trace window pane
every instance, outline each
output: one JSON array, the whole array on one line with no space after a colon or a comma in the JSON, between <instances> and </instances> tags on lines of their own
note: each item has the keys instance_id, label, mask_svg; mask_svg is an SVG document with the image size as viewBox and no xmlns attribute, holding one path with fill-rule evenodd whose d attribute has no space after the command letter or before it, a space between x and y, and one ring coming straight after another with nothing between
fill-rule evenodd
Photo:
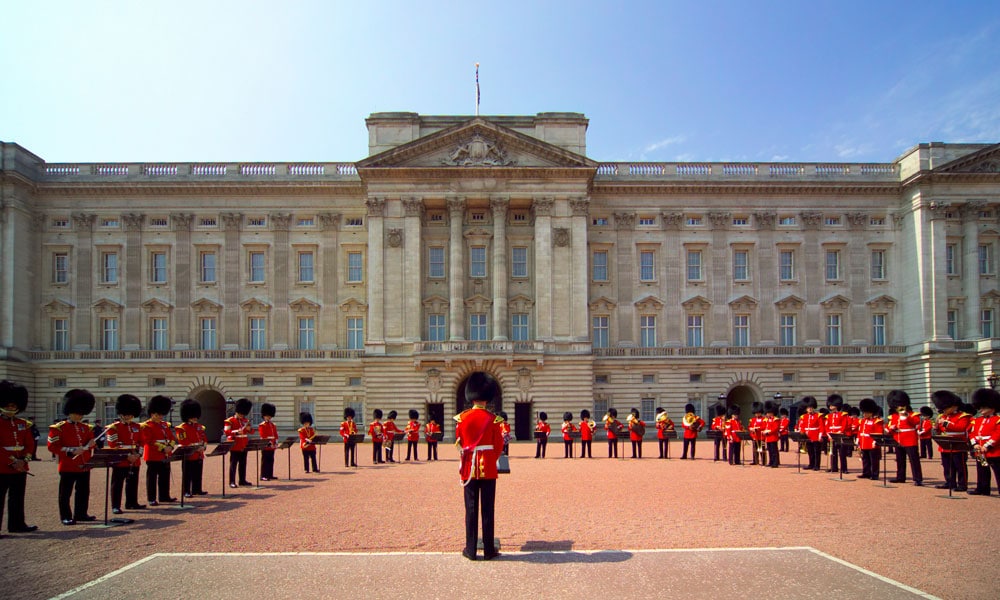
<instances>
[{"instance_id":1,"label":"window pane","mask_svg":"<svg viewBox=\"0 0 1000 600\"><path fill-rule=\"evenodd\" d=\"M592 345L596 348L607 348L609 339L609 318L606 316L597 316L592 318Z\"/></svg>"},{"instance_id":2,"label":"window pane","mask_svg":"<svg viewBox=\"0 0 1000 600\"><path fill-rule=\"evenodd\" d=\"M593 254L592 271L592 279L595 281L608 281L608 253L605 251L595 251Z\"/></svg>"},{"instance_id":3,"label":"window pane","mask_svg":"<svg viewBox=\"0 0 1000 600\"><path fill-rule=\"evenodd\" d=\"M481 246L475 246L470 249L470 276L476 278L481 278L486 277L486 248Z\"/></svg>"},{"instance_id":4,"label":"window pane","mask_svg":"<svg viewBox=\"0 0 1000 600\"><path fill-rule=\"evenodd\" d=\"M348 318L348 348L351 349L359 350L364 348L364 323L363 318Z\"/></svg>"},{"instance_id":5,"label":"window pane","mask_svg":"<svg viewBox=\"0 0 1000 600\"><path fill-rule=\"evenodd\" d=\"M470 340L475 341L483 341L487 340L487 315L484 313L475 313L470 315Z\"/></svg>"},{"instance_id":6,"label":"window pane","mask_svg":"<svg viewBox=\"0 0 1000 600\"><path fill-rule=\"evenodd\" d=\"M362 253L358 252L348 252L348 271L347 278L348 282L354 283L363 281Z\"/></svg>"},{"instance_id":7,"label":"window pane","mask_svg":"<svg viewBox=\"0 0 1000 600\"><path fill-rule=\"evenodd\" d=\"M794 255L792 251L780 251L780 259L779 278L784 281L794 280Z\"/></svg>"},{"instance_id":8,"label":"window pane","mask_svg":"<svg viewBox=\"0 0 1000 600\"><path fill-rule=\"evenodd\" d=\"M200 269L201 281L208 283L216 281L216 254L213 252L203 252L200 256Z\"/></svg>"},{"instance_id":9,"label":"window pane","mask_svg":"<svg viewBox=\"0 0 1000 600\"><path fill-rule=\"evenodd\" d=\"M249 280L253 282L264 282L264 274L265 256L263 252L251 252L249 255L250 265Z\"/></svg>"},{"instance_id":10,"label":"window pane","mask_svg":"<svg viewBox=\"0 0 1000 600\"><path fill-rule=\"evenodd\" d=\"M643 347L656 347L656 320L655 316L645 315L640 317L640 345Z\"/></svg>"},{"instance_id":11,"label":"window pane","mask_svg":"<svg viewBox=\"0 0 1000 600\"><path fill-rule=\"evenodd\" d=\"M703 315L689 315L687 318L687 345L690 347L699 347L703 346Z\"/></svg>"},{"instance_id":12,"label":"window pane","mask_svg":"<svg viewBox=\"0 0 1000 600\"><path fill-rule=\"evenodd\" d=\"M213 350L217 348L217 343L216 318L202 318L200 321L200 348L203 350Z\"/></svg>"},{"instance_id":13,"label":"window pane","mask_svg":"<svg viewBox=\"0 0 1000 600\"><path fill-rule=\"evenodd\" d=\"M780 344L783 346L792 346L796 345L795 315L790 315L786 314L780 316Z\"/></svg>"},{"instance_id":14,"label":"window pane","mask_svg":"<svg viewBox=\"0 0 1000 600\"><path fill-rule=\"evenodd\" d=\"M885 331L885 314L876 314L872 316L872 341L873 345L881 346L886 344Z\"/></svg>"},{"instance_id":15,"label":"window pane","mask_svg":"<svg viewBox=\"0 0 1000 600\"><path fill-rule=\"evenodd\" d=\"M298 254L298 281L303 282L314 282L314 254L311 252L302 252Z\"/></svg>"},{"instance_id":16,"label":"window pane","mask_svg":"<svg viewBox=\"0 0 1000 600\"><path fill-rule=\"evenodd\" d=\"M826 280L839 280L839 251L826 251Z\"/></svg>"},{"instance_id":17,"label":"window pane","mask_svg":"<svg viewBox=\"0 0 1000 600\"><path fill-rule=\"evenodd\" d=\"M826 344L833 346L841 344L841 315L827 315L827 329Z\"/></svg>"},{"instance_id":18,"label":"window pane","mask_svg":"<svg viewBox=\"0 0 1000 600\"><path fill-rule=\"evenodd\" d=\"M162 252L155 252L151 254L151 281L155 283L162 283L167 281L167 274L166 253Z\"/></svg>"},{"instance_id":19,"label":"window pane","mask_svg":"<svg viewBox=\"0 0 1000 600\"><path fill-rule=\"evenodd\" d=\"M151 349L156 350L164 350L168 348L167 335L167 318L153 318L151 321L151 333L150 337L151 345Z\"/></svg>"},{"instance_id":20,"label":"window pane","mask_svg":"<svg viewBox=\"0 0 1000 600\"><path fill-rule=\"evenodd\" d=\"M249 321L249 347L253 350L261 350L266 349L266 323L264 318L251 318Z\"/></svg>"},{"instance_id":21,"label":"window pane","mask_svg":"<svg viewBox=\"0 0 1000 600\"><path fill-rule=\"evenodd\" d=\"M512 247L512 276L518 278L523 278L528 276L527 265L527 247Z\"/></svg>"},{"instance_id":22,"label":"window pane","mask_svg":"<svg viewBox=\"0 0 1000 600\"><path fill-rule=\"evenodd\" d=\"M111 351L118 350L118 320L115 318L106 318L101 320L102 328L102 345L101 349Z\"/></svg>"},{"instance_id":23,"label":"window pane","mask_svg":"<svg viewBox=\"0 0 1000 600\"><path fill-rule=\"evenodd\" d=\"M981 310L981 334L983 338L993 338L993 310L991 309Z\"/></svg>"},{"instance_id":24,"label":"window pane","mask_svg":"<svg viewBox=\"0 0 1000 600\"><path fill-rule=\"evenodd\" d=\"M640 254L640 281L654 281L654 253L651 251L642 251Z\"/></svg>"},{"instance_id":25,"label":"window pane","mask_svg":"<svg viewBox=\"0 0 1000 600\"><path fill-rule=\"evenodd\" d=\"M298 318L298 348L304 350L312 350L316 348L315 333L315 319L312 317Z\"/></svg>"},{"instance_id":26,"label":"window pane","mask_svg":"<svg viewBox=\"0 0 1000 600\"><path fill-rule=\"evenodd\" d=\"M702 280L701 263L702 256L701 251L689 251L687 254L687 280Z\"/></svg>"},{"instance_id":27,"label":"window pane","mask_svg":"<svg viewBox=\"0 0 1000 600\"><path fill-rule=\"evenodd\" d=\"M871 256L871 278L875 280L880 280L885 279L885 252L882 250L873 250Z\"/></svg>"},{"instance_id":28,"label":"window pane","mask_svg":"<svg viewBox=\"0 0 1000 600\"><path fill-rule=\"evenodd\" d=\"M749 252L744 250L738 250L734 252L733 262L734 266L734 271L733 275L735 280L740 281L744 281L749 279Z\"/></svg>"},{"instance_id":29,"label":"window pane","mask_svg":"<svg viewBox=\"0 0 1000 600\"><path fill-rule=\"evenodd\" d=\"M66 351L69 349L68 336L68 319L53 319L52 324L53 337L52 344L52 349L55 351Z\"/></svg>"},{"instance_id":30,"label":"window pane","mask_svg":"<svg viewBox=\"0 0 1000 600\"><path fill-rule=\"evenodd\" d=\"M428 273L430 278L445 278L445 249L442 247L430 247L428 251Z\"/></svg>"},{"instance_id":31,"label":"window pane","mask_svg":"<svg viewBox=\"0 0 1000 600\"><path fill-rule=\"evenodd\" d=\"M749 346L749 315L734 315L733 340L733 345L739 347L744 347Z\"/></svg>"},{"instance_id":32,"label":"window pane","mask_svg":"<svg viewBox=\"0 0 1000 600\"><path fill-rule=\"evenodd\" d=\"M68 255L60 253L53 256L53 283L68 283Z\"/></svg>"},{"instance_id":33,"label":"window pane","mask_svg":"<svg viewBox=\"0 0 1000 600\"><path fill-rule=\"evenodd\" d=\"M432 314L428 316L428 340L438 342L446 340L446 336L445 315L441 314Z\"/></svg>"},{"instance_id":34,"label":"window pane","mask_svg":"<svg viewBox=\"0 0 1000 600\"><path fill-rule=\"evenodd\" d=\"M118 257L117 253L104 253L102 256L102 283L117 283L118 279Z\"/></svg>"},{"instance_id":35,"label":"window pane","mask_svg":"<svg viewBox=\"0 0 1000 600\"><path fill-rule=\"evenodd\" d=\"M529 338L528 313L515 313L511 315L511 339L514 341L527 341Z\"/></svg>"}]
</instances>

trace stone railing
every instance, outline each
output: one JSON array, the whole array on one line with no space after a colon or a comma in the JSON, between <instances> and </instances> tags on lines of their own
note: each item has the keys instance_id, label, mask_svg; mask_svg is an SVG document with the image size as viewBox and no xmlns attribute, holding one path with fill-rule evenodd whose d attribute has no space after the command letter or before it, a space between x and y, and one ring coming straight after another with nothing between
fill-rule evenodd
<instances>
[{"instance_id":1,"label":"stone railing","mask_svg":"<svg viewBox=\"0 0 1000 600\"><path fill-rule=\"evenodd\" d=\"M601 163L597 170L597 179L659 178L674 179L748 179L752 180L775 179L801 180L810 179L864 179L874 181L899 181L898 165L891 163L855 163L851 164L799 163L688 163L666 162L662 163Z\"/></svg>"},{"instance_id":2,"label":"stone railing","mask_svg":"<svg viewBox=\"0 0 1000 600\"><path fill-rule=\"evenodd\" d=\"M51 163L41 166L42 181L86 181L99 180L158 181L176 179L214 179L218 178L235 180L260 179L270 179L279 180L292 178L357 179L357 170L354 163L127 163L105 164L57 164Z\"/></svg>"},{"instance_id":3,"label":"stone railing","mask_svg":"<svg viewBox=\"0 0 1000 600\"><path fill-rule=\"evenodd\" d=\"M31 351L26 353L29 360L34 361L67 360L237 360L312 360L355 359L364 357L364 350L357 350L339 349L335 350L139 350L117 351L88 350L78 351Z\"/></svg>"},{"instance_id":4,"label":"stone railing","mask_svg":"<svg viewBox=\"0 0 1000 600\"><path fill-rule=\"evenodd\" d=\"M544 343L540 341L453 341L431 342L414 342L413 354L434 353L471 353L482 354L487 353L510 354L540 354L544 352Z\"/></svg>"},{"instance_id":5,"label":"stone railing","mask_svg":"<svg viewBox=\"0 0 1000 600\"><path fill-rule=\"evenodd\" d=\"M879 346L766 346L744 347L640 347L618 348L593 348L593 355L601 358L670 357L743 356L752 357L765 357L797 355L831 356L864 355L900 355L906 353L906 345Z\"/></svg>"}]
</instances>

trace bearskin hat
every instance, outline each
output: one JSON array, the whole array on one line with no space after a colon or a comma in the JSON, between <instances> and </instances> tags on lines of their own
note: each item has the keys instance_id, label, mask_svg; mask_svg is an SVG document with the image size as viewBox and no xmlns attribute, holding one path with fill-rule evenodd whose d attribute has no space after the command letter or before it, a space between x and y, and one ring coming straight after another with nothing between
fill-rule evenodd
<instances>
[{"instance_id":1,"label":"bearskin hat","mask_svg":"<svg viewBox=\"0 0 1000 600\"><path fill-rule=\"evenodd\" d=\"M235 412L245 416L249 414L252 410L253 404L248 398L242 398L237 400L235 404Z\"/></svg>"},{"instance_id":2,"label":"bearskin hat","mask_svg":"<svg viewBox=\"0 0 1000 600\"><path fill-rule=\"evenodd\" d=\"M934 405L940 413L948 408L961 406L962 402L961 398L952 392L947 390L939 390L932 393L932 400Z\"/></svg>"},{"instance_id":3,"label":"bearskin hat","mask_svg":"<svg viewBox=\"0 0 1000 600\"><path fill-rule=\"evenodd\" d=\"M299 420L300 424L304 425L308 423L310 426L313 422L312 415L308 412L299 412ZM345 409L345 415L347 410L351 410L353 414L353 409L347 408L349 409Z\"/></svg>"},{"instance_id":4,"label":"bearskin hat","mask_svg":"<svg viewBox=\"0 0 1000 600\"><path fill-rule=\"evenodd\" d=\"M827 399L827 407L832 408L830 409L836 408L838 411L842 409L844 402L843 397L839 394L830 394Z\"/></svg>"},{"instance_id":5,"label":"bearskin hat","mask_svg":"<svg viewBox=\"0 0 1000 600\"><path fill-rule=\"evenodd\" d=\"M789 412L787 408L783 407L779 409L778 414L781 416L788 416Z\"/></svg>"},{"instance_id":6,"label":"bearskin hat","mask_svg":"<svg viewBox=\"0 0 1000 600\"><path fill-rule=\"evenodd\" d=\"M344 408L344 419L352 418L353 419L356 415L354 408L348 406ZM303 415L309 413L300 413L300 420ZM311 422L311 416L310 419Z\"/></svg>"},{"instance_id":7,"label":"bearskin hat","mask_svg":"<svg viewBox=\"0 0 1000 600\"><path fill-rule=\"evenodd\" d=\"M189 398L182 401L180 405L180 413L182 421L186 422L193 418L200 418L202 414L202 409L200 404L198 401Z\"/></svg>"},{"instance_id":8,"label":"bearskin hat","mask_svg":"<svg viewBox=\"0 0 1000 600\"><path fill-rule=\"evenodd\" d=\"M976 411L985 408L991 408L995 410L1000 410L1000 393L993 389L989 388L982 388L975 391L972 396L972 405Z\"/></svg>"},{"instance_id":9,"label":"bearskin hat","mask_svg":"<svg viewBox=\"0 0 1000 600\"><path fill-rule=\"evenodd\" d=\"M419 418L419 412L415 409L410 409L408 412L408 416L410 419L414 419L414 420Z\"/></svg>"},{"instance_id":10,"label":"bearskin hat","mask_svg":"<svg viewBox=\"0 0 1000 600\"><path fill-rule=\"evenodd\" d=\"M63 400L63 411L64 415L76 414L85 415L90 413L94 408L96 401L93 395L88 391L84 389L72 389L65 393Z\"/></svg>"},{"instance_id":11,"label":"bearskin hat","mask_svg":"<svg viewBox=\"0 0 1000 600\"><path fill-rule=\"evenodd\" d=\"M752 404L751 411L756 414L756 413L760 413L764 412L764 406L765 405L760 402L753 402Z\"/></svg>"},{"instance_id":12,"label":"bearskin hat","mask_svg":"<svg viewBox=\"0 0 1000 600\"><path fill-rule=\"evenodd\" d=\"M608 414L612 417L613 417L617 418L618 414L617 409L612 407L608 409Z\"/></svg>"},{"instance_id":13,"label":"bearskin hat","mask_svg":"<svg viewBox=\"0 0 1000 600\"><path fill-rule=\"evenodd\" d=\"M928 406L922 406L920 409L920 413L923 417L928 418L934 417L933 416L933 410Z\"/></svg>"},{"instance_id":14,"label":"bearskin hat","mask_svg":"<svg viewBox=\"0 0 1000 600\"><path fill-rule=\"evenodd\" d=\"M375 419L379 419L383 418L383 411L380 409L374 409L373 414L373 418Z\"/></svg>"},{"instance_id":15,"label":"bearskin hat","mask_svg":"<svg viewBox=\"0 0 1000 600\"><path fill-rule=\"evenodd\" d=\"M726 413L726 407L722 404L717 404L715 407L715 411L714 411L716 416L724 416Z\"/></svg>"},{"instance_id":16,"label":"bearskin hat","mask_svg":"<svg viewBox=\"0 0 1000 600\"><path fill-rule=\"evenodd\" d=\"M508 419L508 416L506 412L502 411L499 414L500 417L505 421L509 420Z\"/></svg>"},{"instance_id":17,"label":"bearskin hat","mask_svg":"<svg viewBox=\"0 0 1000 600\"><path fill-rule=\"evenodd\" d=\"M639 410L634 407L630 409L630 414L634 417L638 418L640 415Z\"/></svg>"},{"instance_id":18,"label":"bearskin hat","mask_svg":"<svg viewBox=\"0 0 1000 600\"><path fill-rule=\"evenodd\" d=\"M816 398L812 396L806 396L801 399L800 404L802 408L811 408L816 409L818 405Z\"/></svg>"},{"instance_id":19,"label":"bearskin hat","mask_svg":"<svg viewBox=\"0 0 1000 600\"><path fill-rule=\"evenodd\" d=\"M970 404L962 402L959 407L960 412L968 413L970 415L975 415L977 409Z\"/></svg>"},{"instance_id":20,"label":"bearskin hat","mask_svg":"<svg viewBox=\"0 0 1000 600\"><path fill-rule=\"evenodd\" d=\"M849 416L856 417L860 416L861 412L858 408L859 407L852 406L848 407L847 412Z\"/></svg>"},{"instance_id":21,"label":"bearskin hat","mask_svg":"<svg viewBox=\"0 0 1000 600\"><path fill-rule=\"evenodd\" d=\"M590 418L591 414L589 410L586 409L582 409L580 413L580 419L582 420L586 420Z\"/></svg>"},{"instance_id":22,"label":"bearskin hat","mask_svg":"<svg viewBox=\"0 0 1000 600\"><path fill-rule=\"evenodd\" d=\"M887 403L889 408L893 411L897 411L899 408L904 407L909 410L911 408L910 399L907 393L902 390L891 390L887 395Z\"/></svg>"},{"instance_id":23,"label":"bearskin hat","mask_svg":"<svg viewBox=\"0 0 1000 600\"><path fill-rule=\"evenodd\" d=\"M571 421L573 417L572 418L572 413L567 411L568 412L564 412L563 416L563 420L566 421Z\"/></svg>"},{"instance_id":24,"label":"bearskin hat","mask_svg":"<svg viewBox=\"0 0 1000 600\"><path fill-rule=\"evenodd\" d=\"M162 415L166 415L170 412L173 402L171 398L163 395L155 395L148 400L146 413L149 415L157 414Z\"/></svg>"},{"instance_id":25,"label":"bearskin hat","mask_svg":"<svg viewBox=\"0 0 1000 600\"><path fill-rule=\"evenodd\" d=\"M695 412L695 408L693 404L689 403L687 404L686 404L684 409L686 413L691 413Z\"/></svg>"},{"instance_id":26,"label":"bearskin hat","mask_svg":"<svg viewBox=\"0 0 1000 600\"><path fill-rule=\"evenodd\" d=\"M130 394L121 394L116 401L116 411L119 416L125 415L129 415L134 417L138 417L142 411L142 404L139 398Z\"/></svg>"},{"instance_id":27,"label":"bearskin hat","mask_svg":"<svg viewBox=\"0 0 1000 600\"><path fill-rule=\"evenodd\" d=\"M466 383L465 390L465 396L467 401L472 402L476 401L487 402L495 400L499 395L499 386L496 380L489 374L482 372L474 372L469 377Z\"/></svg>"},{"instance_id":28,"label":"bearskin hat","mask_svg":"<svg viewBox=\"0 0 1000 600\"><path fill-rule=\"evenodd\" d=\"M273 404L267 403L263 403L260 408L261 416L269 416L273 418L276 414L276 408Z\"/></svg>"},{"instance_id":29,"label":"bearskin hat","mask_svg":"<svg viewBox=\"0 0 1000 600\"><path fill-rule=\"evenodd\" d=\"M8 380L0 381L0 407L4 407L9 404L13 403L16 407L16 412L21 412L26 409L28 400L28 394L27 390L24 386Z\"/></svg>"},{"instance_id":30,"label":"bearskin hat","mask_svg":"<svg viewBox=\"0 0 1000 600\"><path fill-rule=\"evenodd\" d=\"M777 413L778 408L777 404L772 401L765 401L763 407L764 412L768 414L772 414L772 415Z\"/></svg>"},{"instance_id":31,"label":"bearskin hat","mask_svg":"<svg viewBox=\"0 0 1000 600\"><path fill-rule=\"evenodd\" d=\"M547 413L543 411L539 413L539 419L542 421L547 421Z\"/></svg>"},{"instance_id":32,"label":"bearskin hat","mask_svg":"<svg viewBox=\"0 0 1000 600\"><path fill-rule=\"evenodd\" d=\"M859 403L859 408L862 413L867 413L876 414L879 408L879 406L876 401L870 398L863 398Z\"/></svg>"},{"instance_id":33,"label":"bearskin hat","mask_svg":"<svg viewBox=\"0 0 1000 600\"><path fill-rule=\"evenodd\" d=\"M393 410L390 410L387 416L387 420L392 420L396 419L398 415L397 411Z\"/></svg>"},{"instance_id":34,"label":"bearskin hat","mask_svg":"<svg viewBox=\"0 0 1000 600\"><path fill-rule=\"evenodd\" d=\"M739 417L741 414L741 410L739 406L734 404L728 408L728 413L730 417Z\"/></svg>"},{"instance_id":35,"label":"bearskin hat","mask_svg":"<svg viewBox=\"0 0 1000 600\"><path fill-rule=\"evenodd\" d=\"M828 408L824 407L818 410L819 414L826 416L826 415L830 414L830 410Z\"/></svg>"}]
</instances>

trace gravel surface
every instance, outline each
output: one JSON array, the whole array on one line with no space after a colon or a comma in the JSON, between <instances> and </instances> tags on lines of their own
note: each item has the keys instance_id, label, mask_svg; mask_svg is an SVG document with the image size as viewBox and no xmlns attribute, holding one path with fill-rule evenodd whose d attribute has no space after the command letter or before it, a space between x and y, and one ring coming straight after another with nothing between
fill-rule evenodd
<instances>
[{"instance_id":1,"label":"gravel surface","mask_svg":"<svg viewBox=\"0 0 1000 600\"><path fill-rule=\"evenodd\" d=\"M847 483L826 472L796 473L794 453L782 454L783 468L735 467L711 461L711 443L699 441L699 460L657 460L655 442L645 443L645 459L606 459L606 445L595 443L595 459L563 459L559 442L549 444L548 458L535 460L533 443L511 444L513 474L501 476L497 494L497 534L504 550L531 551L808 546L941 598L996 598L1000 590L990 565L998 556L993 528L984 525L1000 514L1000 498L957 495L960 500L947 500L947 492L932 488L942 480L939 460L924 461L925 488L905 484L883 489L881 482L853 480L861 466L857 457L851 459ZM275 468L280 480L262 483L263 489L239 488L221 498L221 466L218 457L206 462L205 479L210 495L191 501L198 508L182 511L162 506L125 514L137 519L134 524L108 529L60 525L56 503L57 476L54 461L34 462L28 483L27 522L40 526L38 533L5 535L0 544L5 559L0 584L22 599L52 597L155 552L422 551L459 552L463 542L463 512L456 451L442 443L439 461L371 466L370 443L359 448L360 469L344 469L340 446L328 446L322 457L322 473L303 474L300 451L292 449L292 481L287 481L287 454L279 451ZM104 515L104 472L92 476L91 514ZM960 570L942 566L944 556L959 557ZM178 495L180 474L175 462L172 491ZM720 576L716 573L692 573L692 581ZM680 444L672 444L671 453L676 457Z\"/></svg>"}]
</instances>

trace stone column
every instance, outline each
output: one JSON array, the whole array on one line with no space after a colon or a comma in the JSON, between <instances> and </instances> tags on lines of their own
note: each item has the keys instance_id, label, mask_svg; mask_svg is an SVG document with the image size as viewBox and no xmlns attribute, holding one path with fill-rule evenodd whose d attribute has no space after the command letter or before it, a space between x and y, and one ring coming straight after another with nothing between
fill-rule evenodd
<instances>
[{"instance_id":1,"label":"stone column","mask_svg":"<svg viewBox=\"0 0 1000 600\"><path fill-rule=\"evenodd\" d=\"M421 226L424 206L421 197L403 198L404 220L403 234L404 256L403 328L405 341L416 342L421 339L423 313L422 308L422 259L424 252L422 245Z\"/></svg>"},{"instance_id":2,"label":"stone column","mask_svg":"<svg viewBox=\"0 0 1000 600\"><path fill-rule=\"evenodd\" d=\"M289 278L297 276L297 266L289 263L294 257L289 254L289 227L292 215L285 213L271 213L268 218L268 224L273 232L274 264L273 306L271 330L273 334L271 347L281 350L289 348Z\"/></svg>"},{"instance_id":3,"label":"stone column","mask_svg":"<svg viewBox=\"0 0 1000 600\"><path fill-rule=\"evenodd\" d=\"M384 246L385 242L384 225L385 199L381 197L369 197L366 201L368 226L367 292L368 313L366 327L366 351L374 353L384 353L385 336L384 331Z\"/></svg>"},{"instance_id":4,"label":"stone column","mask_svg":"<svg viewBox=\"0 0 1000 600\"><path fill-rule=\"evenodd\" d=\"M733 216L729 211L709 212L708 217L712 224L712 245L703 252L703 261L708 260L712 263L702 265L705 276L705 295L712 303L710 321L703 324L704 337L703 341L705 346L731 345L731 326L727 292L734 284L731 262L732 250L727 243L728 231ZM707 322L710 315L705 315ZM686 255L684 259L686 266Z\"/></svg>"},{"instance_id":5,"label":"stone column","mask_svg":"<svg viewBox=\"0 0 1000 600\"><path fill-rule=\"evenodd\" d=\"M618 325L618 346L636 346L635 329L635 288L634 284L639 266L636 257L634 239L634 230L636 217L635 213L615 213L614 218L617 237L616 248L616 265L618 297L617 309Z\"/></svg>"},{"instance_id":6,"label":"stone column","mask_svg":"<svg viewBox=\"0 0 1000 600\"><path fill-rule=\"evenodd\" d=\"M463 225L465 202L465 197L448 198L449 222L450 229L449 252L449 327L451 340L464 340L464 299L463 295L464 281L464 250Z\"/></svg>"},{"instance_id":7,"label":"stone column","mask_svg":"<svg viewBox=\"0 0 1000 600\"><path fill-rule=\"evenodd\" d=\"M245 260L240 242L243 217L242 213L227 213L221 215L224 231L224 247L225 267L223 275L220 281L220 296L223 306L220 326L222 330L222 349L239 349L241 334L241 325L239 299L243 274L242 266Z\"/></svg>"},{"instance_id":8,"label":"stone column","mask_svg":"<svg viewBox=\"0 0 1000 600\"><path fill-rule=\"evenodd\" d=\"M145 218L143 214L132 214L121 215L126 233L126 239L124 267L122 275L124 282L124 311L122 329L122 349L137 349L141 347L142 333L144 327L142 306L142 291L144 283L143 270L144 249L142 245L142 228Z\"/></svg>"},{"instance_id":9,"label":"stone column","mask_svg":"<svg viewBox=\"0 0 1000 600\"><path fill-rule=\"evenodd\" d=\"M930 234L926 242L928 250L924 256L931 257L927 264L929 285L923 287L923 293L933 295L924 305L928 308L923 320L931 326L925 339L935 341L948 339L947 324L948 293L947 288L947 268L944 260L947 241L947 204L927 207L927 217L930 222ZM977 308L973 338L979 338L978 323L978 310ZM978 269L977 267L975 280L978 286ZM975 298L978 305L978 293Z\"/></svg>"},{"instance_id":10,"label":"stone column","mask_svg":"<svg viewBox=\"0 0 1000 600\"><path fill-rule=\"evenodd\" d=\"M533 208L535 215L534 227L535 289L536 339L541 340L551 340L553 336L552 293L552 228L551 223L554 198L550 197L534 198Z\"/></svg>"},{"instance_id":11,"label":"stone column","mask_svg":"<svg viewBox=\"0 0 1000 600\"><path fill-rule=\"evenodd\" d=\"M864 231L870 216L864 212L851 212L846 215L850 233L849 244L845 251L846 257L844 278L847 282L848 290L844 295L853 300L844 315L845 322L842 324L843 335L842 344L869 344L871 337L871 323L870 308L866 303L857 301L865 298L866 291L873 288L871 274L871 250L865 243Z\"/></svg>"},{"instance_id":12,"label":"stone column","mask_svg":"<svg viewBox=\"0 0 1000 600\"><path fill-rule=\"evenodd\" d=\"M491 201L494 231L492 270L493 294L493 340L508 340L508 309L507 302L508 276L506 256L506 222L509 200L504 197L493 197Z\"/></svg>"},{"instance_id":13,"label":"stone column","mask_svg":"<svg viewBox=\"0 0 1000 600\"><path fill-rule=\"evenodd\" d=\"M193 223L194 215L189 213L177 213L169 215L175 234L175 240L173 261L174 269L174 306L171 325L175 348L186 349L191 348L192 330L191 320L192 316L191 302L193 275L198 270L197 257L192 265L191 228Z\"/></svg>"},{"instance_id":14,"label":"stone column","mask_svg":"<svg viewBox=\"0 0 1000 600\"><path fill-rule=\"evenodd\" d=\"M339 244L338 233L341 215L337 213L322 213L318 215L322 231L320 250L322 254L322 278L319 283L320 287L319 297L321 305L317 323L318 343L320 349L331 348L336 346L342 324L341 313L337 304L337 293L339 288L338 273Z\"/></svg>"},{"instance_id":15,"label":"stone column","mask_svg":"<svg viewBox=\"0 0 1000 600\"><path fill-rule=\"evenodd\" d=\"M77 236L77 266L76 297L78 303L74 315L75 323L72 332L74 349L89 349L93 347L93 331L92 322L93 300L93 277L94 273L93 256L93 229L96 219L95 214L74 213L72 217Z\"/></svg>"},{"instance_id":16,"label":"stone column","mask_svg":"<svg viewBox=\"0 0 1000 600\"><path fill-rule=\"evenodd\" d=\"M801 269L796 266L796 275L799 281L799 289L804 290L805 304L798 326L800 336L796 343L801 346L811 341L825 344L825 337L823 333L825 326L819 303L822 292L825 288L825 255L819 244L818 230L824 216L818 212L802 212L800 216L805 230L802 248L803 260Z\"/></svg>"},{"instance_id":17,"label":"stone column","mask_svg":"<svg viewBox=\"0 0 1000 600\"><path fill-rule=\"evenodd\" d=\"M760 342L775 344L778 330L777 316L774 301L783 296L779 287L778 268L778 254L775 248L775 227L777 216L776 211L761 211L754 214L754 221L757 231L757 244L754 249L756 255L755 272L751 273L754 282L754 289L759 291L754 295L758 300L756 314L751 316L751 346L755 338Z\"/></svg>"},{"instance_id":18,"label":"stone column","mask_svg":"<svg viewBox=\"0 0 1000 600\"><path fill-rule=\"evenodd\" d=\"M571 292L571 322L570 335L574 341L587 341L589 337L589 296L587 220L590 200L586 197L570 198L570 205L572 213L571 228L572 259Z\"/></svg>"},{"instance_id":19,"label":"stone column","mask_svg":"<svg viewBox=\"0 0 1000 600\"><path fill-rule=\"evenodd\" d=\"M980 296L980 277L978 259L979 238L978 233L978 223L979 213L985 204L981 202L974 201L966 203L959 208L963 220L962 261L962 291L965 298L963 319L958 334L962 339L979 339L982 333L980 326L980 311L981 307ZM943 274L942 285L947 282L947 274ZM942 246L942 257L945 251Z\"/></svg>"},{"instance_id":20,"label":"stone column","mask_svg":"<svg viewBox=\"0 0 1000 600\"><path fill-rule=\"evenodd\" d=\"M10 219L7 218L8 204L0 200L0 254L0 293L0 333L2 337L0 341L0 347L9 348L15 346L14 325L14 307L15 303L13 293L15 287L14 278L15 270L14 237L7 231L8 223L10 228L13 229L13 213ZM45 271L39 268L40 273Z\"/></svg>"}]
</instances>

